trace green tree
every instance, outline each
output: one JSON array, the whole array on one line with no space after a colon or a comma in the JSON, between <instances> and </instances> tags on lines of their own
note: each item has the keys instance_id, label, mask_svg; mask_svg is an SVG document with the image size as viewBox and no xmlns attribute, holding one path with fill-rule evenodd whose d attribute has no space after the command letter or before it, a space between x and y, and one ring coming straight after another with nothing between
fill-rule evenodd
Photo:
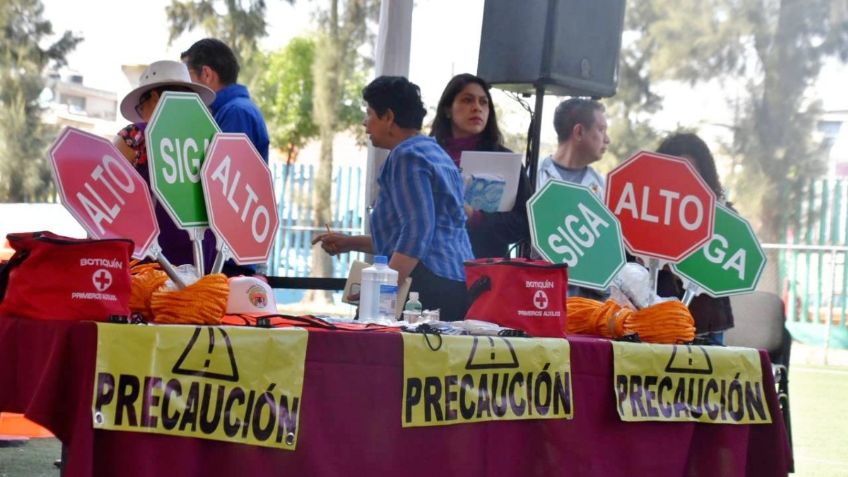
<instances>
[{"instance_id":1,"label":"green tree","mask_svg":"<svg viewBox=\"0 0 848 477\"><path fill-rule=\"evenodd\" d=\"M55 135L55 131L41 123L42 108L37 100L44 87L43 72L49 67L57 67L65 64L65 56L83 39L66 32L49 46L42 46L53 34L51 22L43 19L43 6L40 1L26 0L6 0L0 3L0 202L23 202L44 201L49 198L53 189L53 183L46 155L47 146Z\"/></svg>"},{"instance_id":2,"label":"green tree","mask_svg":"<svg viewBox=\"0 0 848 477\"><path fill-rule=\"evenodd\" d=\"M311 83L312 97L312 125L305 114L307 102L305 92L310 86L301 69L305 64L307 48L304 44L295 44L290 52L266 58L269 63L253 61L250 70L255 71L292 66L296 69L290 74L283 71L259 73L255 82L250 74L244 81L265 91L275 91L272 82L274 73L282 80L300 82L292 87L279 87L275 92L291 99L299 98L297 106L289 105L284 109L281 102L268 98L259 99L271 129L273 147L282 147L296 151L298 141L306 141L313 136L313 123L321 142L320 162L311 200L315 212L314 226L331 223L331 201L333 142L336 133L349 128L361 120L362 108L359 96L370 62L358 51L369 37L369 20L377 18L379 3L375 0L329 0L326 9L319 10L317 15L319 30L312 51ZM199 28L229 44L242 55L243 62L251 62L259 38L265 35L267 26L264 20L266 1L252 0L246 3L233 0L218 1L212 0L188 1L173 0L169 9L172 41L184 32ZM311 274L315 276L331 276L333 263L323 252L313 250ZM306 298L327 299L328 294L311 294ZM289 116L280 118L274 116L278 112Z\"/></svg>"},{"instance_id":3,"label":"green tree","mask_svg":"<svg viewBox=\"0 0 848 477\"><path fill-rule=\"evenodd\" d=\"M654 18L650 8L650 2L631 2L626 12L626 24L631 33L631 43L621 51L618 89L615 97L605 101L610 119L609 135L612 138L608 153L598 167L601 171L608 171L637 151L648 148L657 142L660 133L654 129L649 122L650 116L659 110L663 100L652 88L650 76L647 69L648 63L656 47L654 38L645 31Z\"/></svg>"},{"instance_id":4,"label":"green tree","mask_svg":"<svg viewBox=\"0 0 848 477\"><path fill-rule=\"evenodd\" d=\"M317 137L318 128L313 119L313 106L314 80L312 72L314 62L316 45L312 38L294 38L283 48L278 51L262 55L262 72L256 79L253 89L256 100L266 119L272 145L281 150L285 155L287 164L294 162L301 148L309 141Z\"/></svg>"},{"instance_id":5,"label":"green tree","mask_svg":"<svg viewBox=\"0 0 848 477\"><path fill-rule=\"evenodd\" d=\"M267 2L263 0L172 0L166 10L169 20L169 45L184 33L202 29L205 34L219 39L231 47L241 67L239 81L253 88L257 76L261 73L262 57L258 45L259 40L267 35L268 24L266 19ZM293 5L294 0L283 0Z\"/></svg>"},{"instance_id":6,"label":"green tree","mask_svg":"<svg viewBox=\"0 0 848 477\"><path fill-rule=\"evenodd\" d=\"M313 107L314 120L318 126L321 145L318 170L314 183L312 203L316 225L330 224L332 220L332 202L331 197L333 162L333 142L336 134L361 121L362 115L360 92L364 79L364 71L371 66L358 51L369 37L368 20L375 19L378 13L379 3L373 0L329 0L328 9L319 13L319 33L313 73L315 92ZM311 276L332 276L332 259L321 250L317 244L313 249L311 264ZM319 301L329 300L329 294L319 292L307 294L307 299Z\"/></svg>"},{"instance_id":7,"label":"green tree","mask_svg":"<svg viewBox=\"0 0 848 477\"><path fill-rule=\"evenodd\" d=\"M848 55L848 25L844 0L641 0L629 1L625 37L627 45L622 53L624 74L633 70L639 78L622 75L622 83L637 79L642 88L663 80L685 81L694 86L711 81L744 86L742 97L715 98L727 101L736 115L727 152L734 156L734 175L726 182L739 184L735 191L741 197L745 214L759 224L759 234L762 241L777 241L789 218L787 211L799 199L802 183L822 172L822 150L812 139L819 105L810 99L810 86L818 76L824 60L835 55L843 59ZM631 97L622 99L638 113L647 110ZM655 141L641 146L652 147Z\"/></svg>"},{"instance_id":8,"label":"green tree","mask_svg":"<svg viewBox=\"0 0 848 477\"><path fill-rule=\"evenodd\" d=\"M196 29L200 29L222 41L232 48L242 66L258 51L257 40L267 35L267 23L265 19L266 0L198 0L173 0L166 10L169 21L169 44L182 34Z\"/></svg>"}]
</instances>

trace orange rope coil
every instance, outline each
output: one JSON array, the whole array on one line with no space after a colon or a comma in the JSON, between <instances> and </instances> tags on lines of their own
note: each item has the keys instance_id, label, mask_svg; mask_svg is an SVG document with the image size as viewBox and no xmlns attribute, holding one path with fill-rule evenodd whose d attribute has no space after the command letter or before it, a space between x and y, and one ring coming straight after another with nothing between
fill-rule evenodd
<instances>
[{"instance_id":1,"label":"orange rope coil","mask_svg":"<svg viewBox=\"0 0 848 477\"><path fill-rule=\"evenodd\" d=\"M157 291L163 287L168 279L166 273L160 269L157 263L138 264L137 262L133 262L130 269L131 277L131 290L129 303L129 307L132 312L140 313L144 318L148 322L153 320L153 312L150 305L153 292Z\"/></svg>"},{"instance_id":2,"label":"orange rope coil","mask_svg":"<svg viewBox=\"0 0 848 477\"><path fill-rule=\"evenodd\" d=\"M624 325L625 330L638 333L641 340L648 342L670 344L686 342L691 342L695 337L695 325L694 320L689 310L682 302L675 300L671 300L655 304L633 313L631 319L626 321Z\"/></svg>"},{"instance_id":3,"label":"orange rope coil","mask_svg":"<svg viewBox=\"0 0 848 477\"><path fill-rule=\"evenodd\" d=\"M130 311L142 313L146 321L167 324L196 324L215 325L219 324L225 312L229 293L228 278L222 274L213 274L202 277L196 282L180 290L168 290L164 288L168 278L157 263L131 264L132 284L130 298Z\"/></svg>"},{"instance_id":4,"label":"orange rope coil","mask_svg":"<svg viewBox=\"0 0 848 477\"><path fill-rule=\"evenodd\" d=\"M693 341L695 335L694 320L687 307L675 299L658 303L640 310L633 310L622 306L612 300L601 302L580 297L570 297L567 301L567 333L586 334L611 338L617 338L628 334L637 333L642 341L646 342L670 344Z\"/></svg>"},{"instance_id":5,"label":"orange rope coil","mask_svg":"<svg viewBox=\"0 0 848 477\"><path fill-rule=\"evenodd\" d=\"M196 282L181 290L171 291L157 291L152 294L151 303L155 323L167 323L171 324L182 323L214 325L219 325L226 308L229 289L227 278L224 274L211 274L202 277Z\"/></svg>"}]
</instances>

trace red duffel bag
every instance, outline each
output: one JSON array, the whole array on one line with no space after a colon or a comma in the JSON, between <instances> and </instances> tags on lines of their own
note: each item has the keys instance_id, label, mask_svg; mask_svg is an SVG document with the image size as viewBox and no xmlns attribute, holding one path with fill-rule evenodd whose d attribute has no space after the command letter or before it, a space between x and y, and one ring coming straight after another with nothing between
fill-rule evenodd
<instances>
[{"instance_id":1,"label":"red duffel bag","mask_svg":"<svg viewBox=\"0 0 848 477\"><path fill-rule=\"evenodd\" d=\"M564 337L566 326L567 265L563 264L552 264L542 260L485 258L465 262L466 282L468 288L470 305L465 318L492 322L505 327L523 330L532 336L543 337Z\"/></svg>"},{"instance_id":2,"label":"red duffel bag","mask_svg":"<svg viewBox=\"0 0 848 477\"><path fill-rule=\"evenodd\" d=\"M127 239L78 239L61 236L49 232L9 233L7 238L15 253L0 271L0 314L35 319L58 320L86 320L107 321L112 315L129 316L129 301L131 282L129 262L133 247L132 241Z\"/></svg>"}]
</instances>

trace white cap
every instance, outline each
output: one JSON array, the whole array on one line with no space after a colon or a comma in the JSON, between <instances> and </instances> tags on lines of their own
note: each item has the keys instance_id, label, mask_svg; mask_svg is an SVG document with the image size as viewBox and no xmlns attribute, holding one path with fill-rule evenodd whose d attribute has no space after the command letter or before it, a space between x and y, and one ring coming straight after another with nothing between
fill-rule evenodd
<instances>
[{"instance_id":1,"label":"white cap","mask_svg":"<svg viewBox=\"0 0 848 477\"><path fill-rule=\"evenodd\" d=\"M274 295L270 286L266 282L254 277L241 276L230 278L228 282L230 287L226 311L228 314L251 313L277 313L276 305Z\"/></svg>"}]
</instances>

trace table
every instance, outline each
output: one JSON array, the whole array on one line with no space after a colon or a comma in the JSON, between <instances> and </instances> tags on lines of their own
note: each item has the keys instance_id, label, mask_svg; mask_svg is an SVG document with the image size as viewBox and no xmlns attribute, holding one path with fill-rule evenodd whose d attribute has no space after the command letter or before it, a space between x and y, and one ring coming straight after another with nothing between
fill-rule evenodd
<instances>
[{"instance_id":1,"label":"table","mask_svg":"<svg viewBox=\"0 0 848 477\"><path fill-rule=\"evenodd\" d=\"M574 398L574 420L493 422L424 428L401 428L402 338L397 334L331 331L309 333L298 446L295 452L199 439L151 434L94 430L90 422L97 328L93 322L36 321L0 316L0 410L22 413L55 433L67 447L65 476L280 475L339 476L343 475L466 476L587 476L786 475L792 462L783 421L773 390L773 380L767 354L761 351L764 379L773 423L768 425L722 425L689 423L622 423L616 413L612 382L612 351L609 341L587 337L570 337Z\"/></svg>"}]
</instances>

